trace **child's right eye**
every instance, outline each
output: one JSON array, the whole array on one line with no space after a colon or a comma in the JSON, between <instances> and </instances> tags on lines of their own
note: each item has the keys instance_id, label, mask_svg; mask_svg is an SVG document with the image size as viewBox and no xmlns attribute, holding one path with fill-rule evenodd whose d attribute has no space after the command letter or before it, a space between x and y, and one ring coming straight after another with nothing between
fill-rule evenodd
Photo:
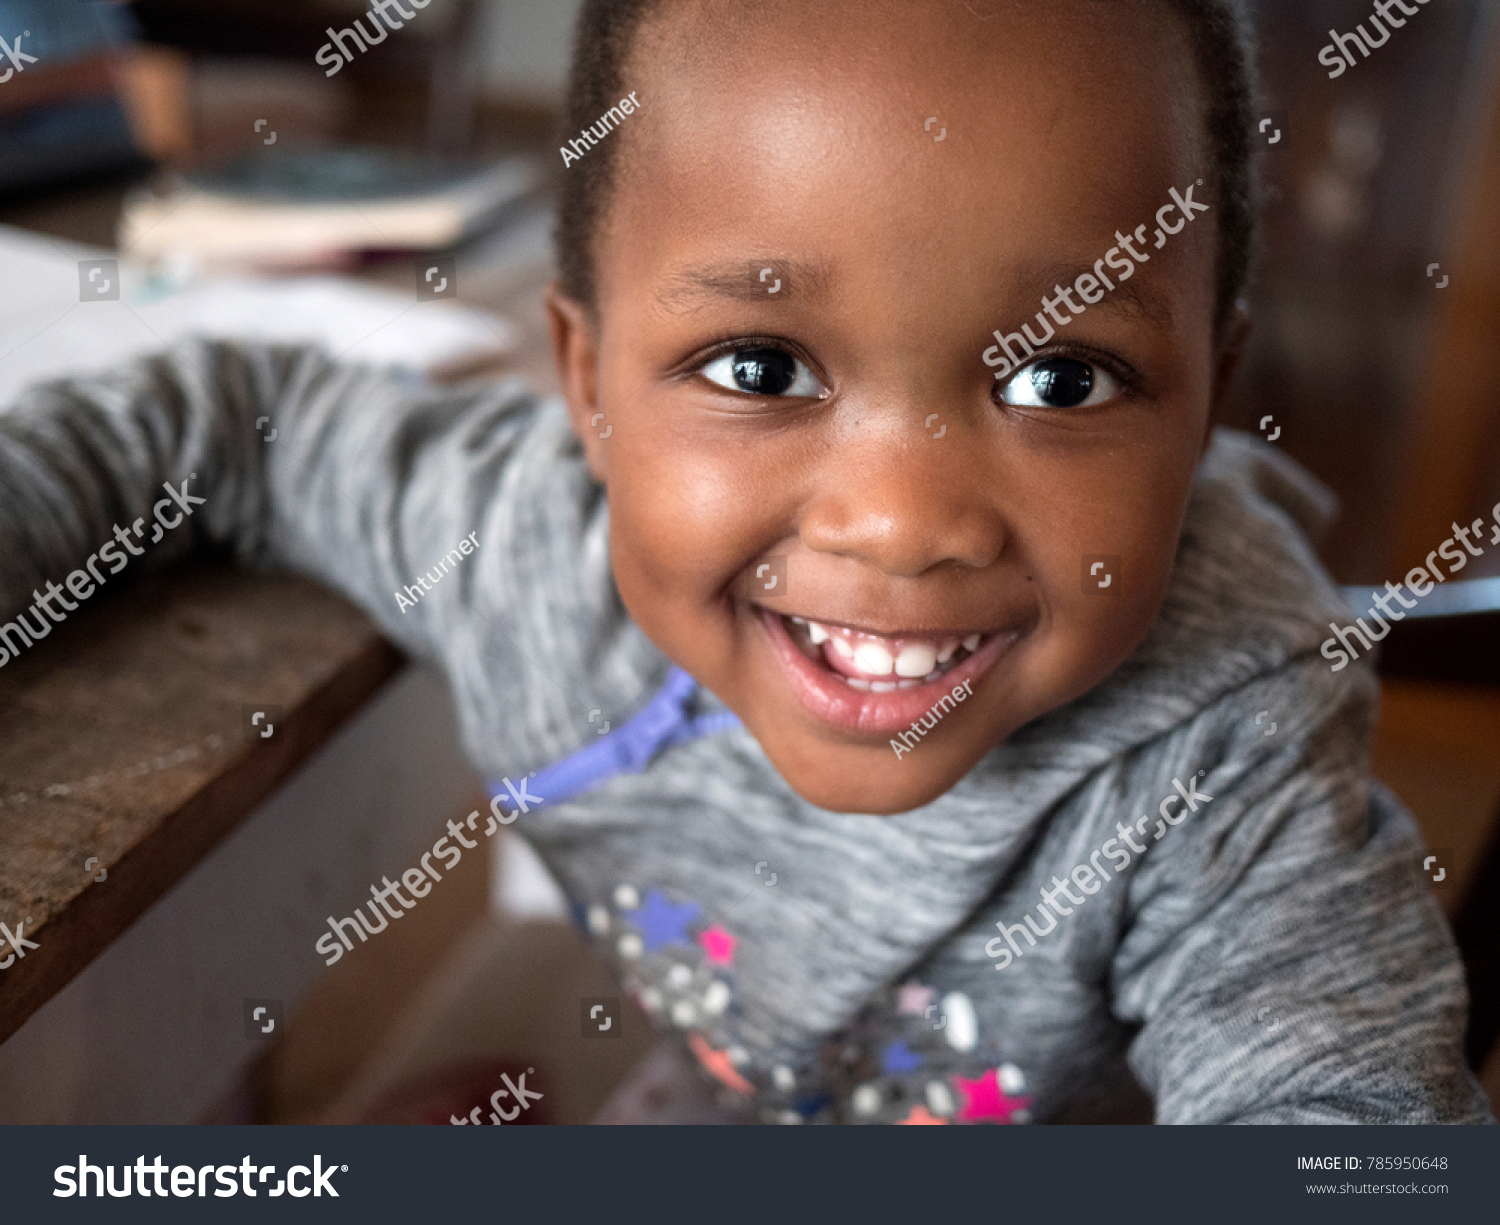
<instances>
[{"instance_id":1,"label":"child's right eye","mask_svg":"<svg viewBox=\"0 0 1500 1225\"><path fill-rule=\"evenodd\" d=\"M702 375L717 386L753 395L818 398L826 394L826 390L805 364L784 350L771 348L748 348L735 351L714 359L701 368Z\"/></svg>"}]
</instances>

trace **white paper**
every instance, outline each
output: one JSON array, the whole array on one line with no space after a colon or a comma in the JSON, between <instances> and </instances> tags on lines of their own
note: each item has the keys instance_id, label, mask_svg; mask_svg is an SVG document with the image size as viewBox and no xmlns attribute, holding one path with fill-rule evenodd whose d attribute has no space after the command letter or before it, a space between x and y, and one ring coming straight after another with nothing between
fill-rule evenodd
<instances>
[{"instance_id":1,"label":"white paper","mask_svg":"<svg viewBox=\"0 0 1500 1225\"><path fill-rule=\"evenodd\" d=\"M114 253L0 226L0 405L36 381L105 370L138 356L161 351L190 336L283 342L319 342L341 360L420 369L514 347L516 331L507 321L451 301L418 301L414 286L410 295L336 276L277 278L239 277L215 279L174 291L120 260L120 300L80 301L78 261L113 258Z\"/></svg>"}]
</instances>

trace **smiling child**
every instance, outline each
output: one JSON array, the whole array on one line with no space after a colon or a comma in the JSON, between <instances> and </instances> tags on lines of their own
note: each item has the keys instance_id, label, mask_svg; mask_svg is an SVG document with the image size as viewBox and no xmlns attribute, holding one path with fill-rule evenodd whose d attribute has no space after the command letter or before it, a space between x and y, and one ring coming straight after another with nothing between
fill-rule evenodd
<instances>
[{"instance_id":1,"label":"smiling child","mask_svg":"<svg viewBox=\"0 0 1500 1225\"><path fill-rule=\"evenodd\" d=\"M305 570L357 598L395 640L447 670L472 758L494 779L537 773L514 828L536 846L641 1005L754 1117L784 1121L997 1122L1095 1117L1127 1065L1164 1122L1482 1121L1488 1110L1461 1057L1466 991L1450 936L1416 869L1421 844L1411 818L1367 772L1377 686L1365 662L1333 675L1317 648L1342 606L1303 536L1330 513L1322 489L1264 443L1209 430L1247 331L1239 301L1251 240L1250 80L1236 11L1218 0L993 0L985 17L960 4L850 0L587 0L580 21L565 132L582 131L626 95L638 106L562 172L558 281L547 296L563 400L539 400L513 381L447 390L307 352L206 343L111 376L35 390L0 420L0 475L13 516L0 521L0 590L8 616L34 586L68 570L167 479L198 472L197 539ZM480 541L475 558L398 615L391 595L463 537ZM267 414L280 433L268 447L254 427Z\"/></svg>"}]
</instances>

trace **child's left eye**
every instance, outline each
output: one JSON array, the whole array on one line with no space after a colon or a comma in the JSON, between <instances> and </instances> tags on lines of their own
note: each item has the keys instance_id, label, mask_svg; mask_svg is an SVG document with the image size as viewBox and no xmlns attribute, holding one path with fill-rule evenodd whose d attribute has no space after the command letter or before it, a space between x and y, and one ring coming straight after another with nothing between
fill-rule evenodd
<instances>
[{"instance_id":1,"label":"child's left eye","mask_svg":"<svg viewBox=\"0 0 1500 1225\"><path fill-rule=\"evenodd\" d=\"M747 348L725 354L711 361L701 368L702 375L715 384L726 389L755 395L817 398L826 394L826 390L805 364L784 350L770 348Z\"/></svg>"},{"instance_id":2,"label":"child's left eye","mask_svg":"<svg viewBox=\"0 0 1500 1225\"><path fill-rule=\"evenodd\" d=\"M1050 357L1033 363L1020 371L1003 385L1000 395L1002 401L1009 405L1057 408L1089 407L1107 402L1121 391L1120 382L1098 365L1068 357Z\"/></svg>"}]
</instances>

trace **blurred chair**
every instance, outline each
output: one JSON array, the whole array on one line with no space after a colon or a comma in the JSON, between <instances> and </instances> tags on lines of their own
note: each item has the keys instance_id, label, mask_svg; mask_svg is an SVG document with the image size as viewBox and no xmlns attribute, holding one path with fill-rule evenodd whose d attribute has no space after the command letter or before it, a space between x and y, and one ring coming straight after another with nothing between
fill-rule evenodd
<instances>
[{"instance_id":1,"label":"blurred chair","mask_svg":"<svg viewBox=\"0 0 1500 1225\"><path fill-rule=\"evenodd\" d=\"M1377 655L1377 668L1382 678L1490 687L1500 694L1500 578L1448 582L1433 588L1402 620L1394 622ZM1453 917L1454 932L1466 970L1471 1003L1465 1051L1468 1064L1477 1071L1483 1067L1500 1037L1500 816L1496 814ZM1344 597L1356 610L1368 604L1367 588L1344 588Z\"/></svg>"}]
</instances>

